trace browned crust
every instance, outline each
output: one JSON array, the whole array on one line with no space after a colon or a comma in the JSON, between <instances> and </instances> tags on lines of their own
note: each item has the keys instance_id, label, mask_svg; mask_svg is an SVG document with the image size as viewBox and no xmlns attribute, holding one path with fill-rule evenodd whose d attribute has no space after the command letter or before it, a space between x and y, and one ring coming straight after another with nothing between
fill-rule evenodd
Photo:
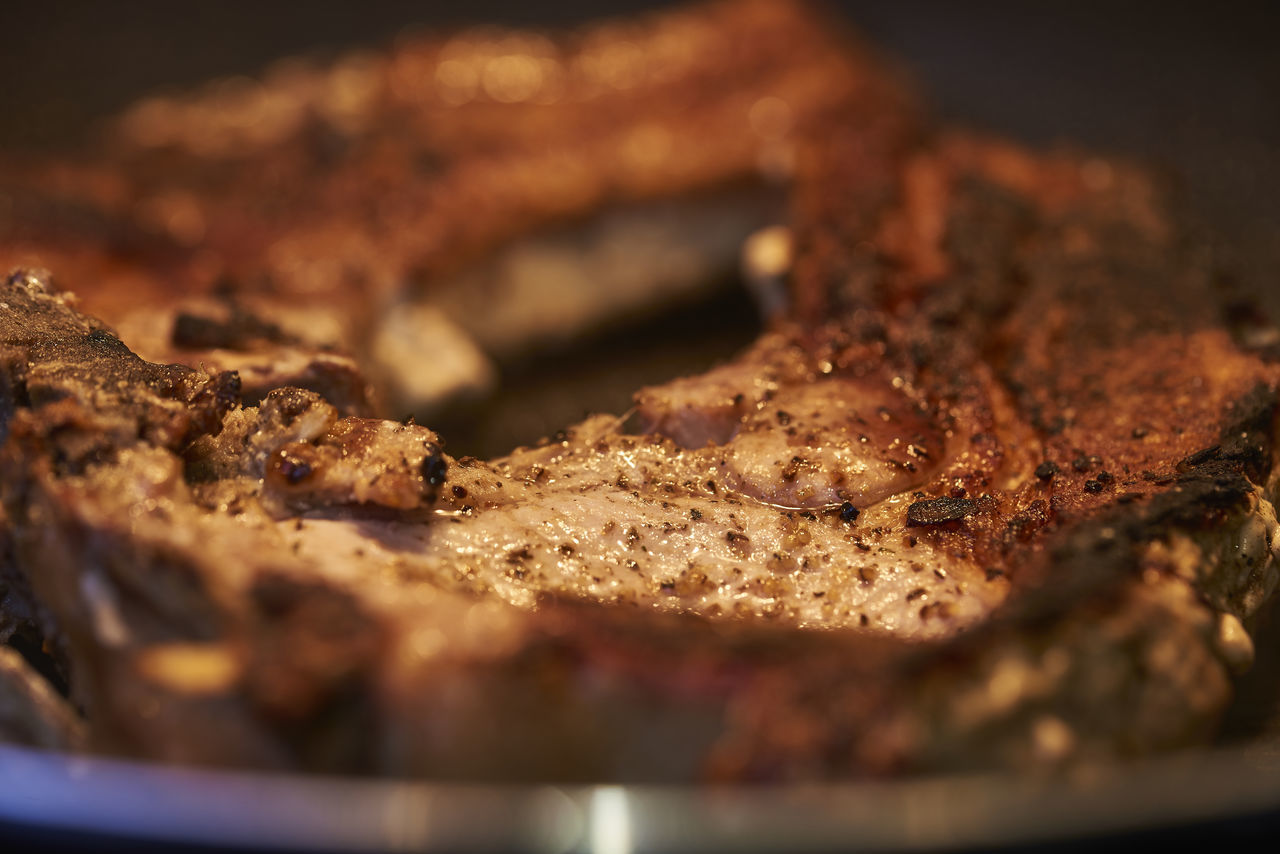
<instances>
[{"instance_id":1,"label":"browned crust","mask_svg":"<svg viewBox=\"0 0 1280 854\"><path fill-rule=\"evenodd\" d=\"M145 101L121 119L106 166L126 176L128 215L176 242L196 242L204 249L203 265L258 293L302 294L360 308L348 298L355 289L374 304L410 283L421 288L502 241L549 224L577 219L607 206L693 193L790 174L797 145L828 128L835 114L870 136L906 137L916 125L914 99L880 59L832 20L799 3L715 2L635 20L615 21L561 34L485 30L404 40L387 54L349 56L328 67L290 65L270 73L263 83L214 84L198 96Z\"/></svg>"},{"instance_id":2,"label":"browned crust","mask_svg":"<svg viewBox=\"0 0 1280 854\"><path fill-rule=\"evenodd\" d=\"M243 657L244 677L202 699L169 692L141 679L130 660L81 629L70 629L102 748L189 761L542 779L708 776L739 781L1058 762L1066 731L1085 757L1149 752L1205 738L1230 697L1227 658L1212 644L1214 618L1248 616L1244 602L1183 579L1148 548L1173 536L1228 533L1273 471L1277 367L1237 344L1219 316L1211 268L1180 229L1160 189L1140 169L1071 155L1036 156L1002 143L957 134L914 148L897 112L873 112L801 141L791 332L821 373L890 376L918 395L952 443L947 465L920 491L912 536L1009 577L1013 594L984 626L949 640L923 645L851 632L799 631L549 601L532 613L479 614L475 600L443 594L414 614L442 630L446 650L429 663L401 661L403 627L380 625L355 588L311 583L267 565L247 590L234 590L208 556L165 552L141 535L97 528L83 489L109 490L132 472L121 448L166 460L219 428L235 397L231 378L142 362L98 323L75 313L27 277L8 281L3 345L8 439L2 459L6 508L17 522L19 560L67 626L88 620L74 587L86 567L105 560L138 601L130 606L146 641L226 644ZM518 187L484 223L425 229L466 249L496 239L525 222L589 208L615 187L604 171L572 205ZM684 764L628 753L626 744L647 725L680 740ZM484 178L459 165L446 194L452 207ZM1048 681L1020 678L1005 706L994 689L1011 666ZM306 239L319 239L346 190L335 190ZM233 255L252 244L228 226L224 236L209 239ZM333 739L334 722L370 728L368 739ZM489 629L484 649L466 639L477 624ZM1169 647L1183 654L1178 666L1160 666ZM157 725L144 712L155 703L167 709ZM354 158L348 178L376 162ZM286 136L282 150L312 143ZM180 512L202 512L168 495Z\"/></svg>"},{"instance_id":3,"label":"browned crust","mask_svg":"<svg viewBox=\"0 0 1280 854\"><path fill-rule=\"evenodd\" d=\"M0 266L52 269L60 287L77 293L84 309L119 330L145 358L224 370L242 369L242 352L296 364L301 353L259 336L228 349L189 339L176 324L193 302L227 301L251 318L292 318L300 301L326 312L326 329L294 343L312 358L291 374L271 374L260 382L241 370L249 399L262 397L273 382L306 385L352 414L368 414L377 404L349 358L367 349L371 327L390 305L516 237L588 217L603 208L788 180L802 147L838 121L889 148L918 134L917 107L907 85L855 35L805 3L755 2L719 2L557 33L484 29L403 39L385 53L348 55L328 65L287 62L258 81L219 81L192 95L144 100L118 120L106 143L78 162L21 162L0 169L0 186L13 202L0 224Z\"/></svg>"},{"instance_id":4,"label":"browned crust","mask_svg":"<svg viewBox=\"0 0 1280 854\"><path fill-rule=\"evenodd\" d=\"M1025 188L982 186L980 172L954 184L973 187L940 201L951 212L940 257L948 274L927 278L911 267L921 250L881 254L871 276L841 279L823 298L845 306L805 333L815 360L855 374L876 357L923 393L943 426L983 429L923 493L944 496L963 486L975 512L941 524L924 516L915 536L980 558L1012 579L1013 596L984 626L950 641L925 645L845 633L799 632L548 601L533 615L508 614L487 652L463 645L422 667L397 664L395 629L343 669L251 680L214 704L239 721L196 751L185 735L192 721L208 719L212 705L181 700L163 732L136 730L135 708L115 706L101 723L101 745L173 758L483 776L580 778L709 775L723 779L769 779L1040 762L1036 732L1071 732L1086 756L1156 750L1206 737L1229 698L1228 666L1212 643L1211 609L1171 610L1161 593L1177 574L1151 557L1145 546L1175 533L1213 532L1237 519L1271 470L1276 411L1274 368L1236 347L1214 322L1169 221L1139 233L1118 201L1078 192L1049 204L1031 194L1080 163L1066 158L1033 159L1000 146L961 141L920 155L964 175L975 154L1017 158L1032 171ZM9 487L10 512L56 514L66 488L47 465L49 404L18 420L20 456L7 455L7 484L28 483L29 498ZM976 717L963 715L964 698L1013 655L1040 659L1062 649L1067 667L1049 692ZM626 752L640 707L659 711L660 729L687 741L687 764L646 762ZM349 707L374 730L372 741L334 751L322 721L360 695L379 697L380 711ZM1007 241L987 226L988 255L965 266L962 241L971 220L988 223L1012 208L1021 211ZM129 694L130 671L86 637L81 653L112 676L98 703ZM94 332L59 307L49 325L60 345L33 349L51 359ZM123 537L108 546L122 567L162 566L171 560ZM447 628L475 605L449 596L423 613ZM211 624L258 649L236 605ZM1146 671L1148 657L1172 642L1183 652L1183 668ZM1162 312L1149 312L1133 293L1109 294L1130 284L1169 293ZM89 555L71 544L51 572L72 579ZM1051 479L1027 472L1003 490L1000 480L1046 459L1059 466ZM24 517L26 560L52 552ZM332 592L341 609L366 626L358 594ZM157 392L147 368L123 372L145 398ZM1047 302L1068 285L1091 288L1088 300ZM1116 266L1113 253L1146 260L1140 276ZM1113 383L1104 414L1088 376ZM894 199L878 212L883 223L905 215ZM298 679L301 692L271 701L277 687ZM836 254L806 269L846 270ZM1116 472L1100 491L1087 486L1102 470ZM312 735L284 740L281 720ZM88 528L63 539L69 544L95 542ZM1195 377L1195 398L1169 396ZM1131 421L1140 415L1150 431L1138 437ZM82 524L68 518L54 526L67 533ZM597 687L585 696L571 688L584 680ZM1238 605L1219 600L1213 609L1231 614ZM54 374L77 382L84 371ZM493 753L493 732L507 733Z\"/></svg>"}]
</instances>

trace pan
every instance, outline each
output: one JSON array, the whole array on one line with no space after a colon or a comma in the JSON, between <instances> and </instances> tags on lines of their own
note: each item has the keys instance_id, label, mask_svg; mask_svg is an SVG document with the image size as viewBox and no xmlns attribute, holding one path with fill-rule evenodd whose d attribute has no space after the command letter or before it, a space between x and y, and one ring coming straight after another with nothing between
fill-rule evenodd
<instances>
[{"instance_id":1,"label":"pan","mask_svg":"<svg viewBox=\"0 0 1280 854\"><path fill-rule=\"evenodd\" d=\"M166 767L0 746L0 827L11 838L70 847L90 846L337 851L761 851L1022 849L1089 840L1117 845L1142 840L1262 839L1280 829L1280 664L1274 628L1262 634L1257 668L1242 682L1218 746L1154 760L1088 768L1067 777L1033 778L993 775L777 788L483 786L253 774ZM1038 3L869 0L836 4L879 45L905 62L942 117L1042 145L1064 144L1141 157L1173 175L1215 239L1214 245L1262 294L1272 312L1280 308L1280 125L1273 98L1280 81L1280 57L1271 44L1280 14L1266 3ZM82 137L98 120L143 94L231 73L252 73L280 55L382 44L402 28L488 21L517 24L557 24L660 5L642 2L527 4L476 0L461 9L451 4L384 2L362 4L308 3L176 5L143 1L123 7L77 0L56 5L12 4L0 11L0 27L12 34L0 56L1 149L56 149Z\"/></svg>"}]
</instances>

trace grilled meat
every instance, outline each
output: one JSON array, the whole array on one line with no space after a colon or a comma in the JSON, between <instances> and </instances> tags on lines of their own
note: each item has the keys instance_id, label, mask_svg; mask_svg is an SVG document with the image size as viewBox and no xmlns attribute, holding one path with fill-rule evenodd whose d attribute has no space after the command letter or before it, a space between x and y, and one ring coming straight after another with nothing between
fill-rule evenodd
<instances>
[{"instance_id":1,"label":"grilled meat","mask_svg":"<svg viewBox=\"0 0 1280 854\"><path fill-rule=\"evenodd\" d=\"M5 199L5 215L0 217L0 264L7 270L18 268L56 270L60 285L78 290L96 312L129 338L132 346L150 359L238 371L245 398L254 402L273 389L287 384L315 389L347 412L369 414L372 404L364 373L351 355L346 335L328 308L279 312L279 302L267 296L231 293L225 286L207 284L211 275L199 254L164 235L151 232L127 212L132 191L117 171L81 164L17 162L0 169L0 195Z\"/></svg>"},{"instance_id":2,"label":"grilled meat","mask_svg":"<svg viewBox=\"0 0 1280 854\"><path fill-rule=\"evenodd\" d=\"M721 369L639 392L635 420L593 417L546 444L489 462L448 458L427 428L346 417L316 393L279 389L255 407L235 407L231 376L147 364L29 275L9 280L0 317L9 434L0 461L17 562L64 629L95 748L179 761L492 779L787 779L1051 764L1156 751L1206 739L1230 697L1229 673L1250 663L1247 623L1275 588L1274 446L1278 368L1219 323L1207 260L1181 230L1157 184L1125 163L1028 153L1003 143L955 135L914 150L838 127L800 157L795 256L785 317L749 351Z\"/></svg>"},{"instance_id":3,"label":"grilled meat","mask_svg":"<svg viewBox=\"0 0 1280 854\"><path fill-rule=\"evenodd\" d=\"M5 265L45 266L149 359L238 370L255 401L276 385L294 384L354 401L348 411L424 412L458 397L484 395L496 383L496 366L662 304L688 299L727 280L745 235L785 217L784 187L800 146L838 116L870 137L905 140L916 128L914 102L904 86L844 29L800 4L718 2L628 21L615 21L557 35L487 29L405 39L384 54L352 54L327 65L285 61L258 81L218 81L197 94L144 100L117 121L108 141L74 177L62 163L16 187L65 187L71 203L147 244L148 255L121 265L116 241L91 231L71 244L56 228L38 232L32 252L3 251ZM190 337L188 319L224 325L246 314L284 334L234 343ZM380 389L381 401L362 400L354 366L335 351L354 356Z\"/></svg>"},{"instance_id":4,"label":"grilled meat","mask_svg":"<svg viewBox=\"0 0 1280 854\"><path fill-rule=\"evenodd\" d=\"M405 41L384 57L351 56L329 67L281 66L263 84L215 84L200 96L145 102L120 120L109 148L81 162L8 162L0 172L0 267L45 267L145 359L237 374L239 399L275 419L287 408L273 389L300 386L337 408L326 417L369 415L376 407L399 412L493 385L490 356L518 357L529 345L557 339L653 302L657 283L672 297L714 282L733 265L741 236L781 215L781 190L797 146L837 112L887 141L909 136L913 123L910 96L849 39L800 5L720 4L547 38L537 34L487 31ZM0 634L66 681L65 644L50 613L26 593L27 579L6 560ZM248 475L279 486L253 493L277 513L316 500L263 460L265 421L241 420L233 432L256 450ZM216 451L188 472L206 503L231 491ZM368 470L330 486L404 503L393 477L372 491L360 485ZM508 323L473 324L497 300L508 309ZM351 435L327 444L331 455L349 452ZM380 380L381 400L372 395L367 376Z\"/></svg>"}]
</instances>

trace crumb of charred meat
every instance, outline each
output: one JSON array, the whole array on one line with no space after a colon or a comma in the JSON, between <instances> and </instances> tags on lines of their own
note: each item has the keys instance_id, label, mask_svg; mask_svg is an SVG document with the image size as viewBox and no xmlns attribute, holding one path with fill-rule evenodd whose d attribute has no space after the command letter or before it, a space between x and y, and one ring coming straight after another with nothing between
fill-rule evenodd
<instances>
[{"instance_id":1,"label":"crumb of charred meat","mask_svg":"<svg viewBox=\"0 0 1280 854\"><path fill-rule=\"evenodd\" d=\"M337 422L313 442L292 442L279 447L267 461L263 479L264 500L271 506L293 510L345 504L378 506L400 511L432 506L439 494L440 478L434 469L443 458L437 435L422 427L368 419L348 418Z\"/></svg>"},{"instance_id":2,"label":"crumb of charred meat","mask_svg":"<svg viewBox=\"0 0 1280 854\"><path fill-rule=\"evenodd\" d=\"M959 521L975 512L976 506L974 501L964 498L945 497L936 499L916 501L909 506L907 512L908 524L918 526L936 525Z\"/></svg>"}]
</instances>

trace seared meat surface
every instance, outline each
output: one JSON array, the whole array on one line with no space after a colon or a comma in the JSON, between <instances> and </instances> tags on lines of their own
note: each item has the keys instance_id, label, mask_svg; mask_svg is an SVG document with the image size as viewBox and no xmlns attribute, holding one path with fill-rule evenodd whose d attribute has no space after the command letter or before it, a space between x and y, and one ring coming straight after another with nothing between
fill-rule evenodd
<instances>
[{"instance_id":1,"label":"seared meat surface","mask_svg":"<svg viewBox=\"0 0 1280 854\"><path fill-rule=\"evenodd\" d=\"M558 37L491 31L406 41L384 56L350 56L328 67L285 63L259 83L217 84L199 95L142 102L117 123L110 146L87 163L10 164L1 169L0 262L22 266L0 284L0 643L0 734L34 743L181 762L489 780L780 780L1053 765L1150 753L1207 740L1253 654L1248 626L1277 586L1274 446L1280 369L1256 329L1236 329L1215 295L1216 267L1181 225L1162 186L1134 165L1085 156L1032 153L998 140L922 130L911 95L872 55L798 5L716 4ZM430 424L372 418L380 406L399 412L494 382L495 364L716 277L749 230L778 220L779 181L792 183L791 228L754 239L748 261L771 327L752 347L719 368L637 391L632 412L592 416L546 441L491 460L452 457Z\"/></svg>"},{"instance_id":2,"label":"seared meat surface","mask_svg":"<svg viewBox=\"0 0 1280 854\"><path fill-rule=\"evenodd\" d=\"M148 359L239 371L250 401L283 384L311 388L352 414L428 412L457 397L484 396L496 382L495 364L704 291L734 272L739 244L751 231L786 217L784 191L800 147L836 118L875 139L904 140L916 131L916 107L906 88L843 28L800 4L716 2L633 20L608 22L558 34L487 29L404 39L386 53L347 55L330 64L285 61L258 80L217 81L196 94L143 100L114 123L108 139L80 164L21 164L0 177L0 192L26 201L0 223L0 266L46 267ZM43 224L26 215L23 205L48 213ZM377 381L379 400L367 393L365 378Z\"/></svg>"},{"instance_id":3,"label":"seared meat surface","mask_svg":"<svg viewBox=\"0 0 1280 854\"><path fill-rule=\"evenodd\" d=\"M1245 625L1276 587L1273 456L1278 368L1219 323L1207 266L1146 174L1122 163L1029 153L1000 142L950 135L915 149L850 132L816 142L802 157L787 316L743 356L707 374L640 391L633 418L593 417L546 443L491 461L449 458L426 427L349 417L315 393L283 388L240 408L231 375L146 364L29 274L10 278L2 296L7 438L0 463L17 564L65 631L73 665L72 695L85 710L94 748L167 760L481 779L785 779L1036 765L1145 753L1206 739L1230 698L1230 674L1252 658Z\"/></svg>"},{"instance_id":4,"label":"seared meat surface","mask_svg":"<svg viewBox=\"0 0 1280 854\"><path fill-rule=\"evenodd\" d=\"M296 307L286 314L278 311L280 303L267 295L238 294L224 283L212 282L200 255L163 234L157 234L128 214L128 202L134 192L117 170L79 164L16 161L0 167L0 194L6 199L7 215L0 218L0 264L7 270L18 268L55 270L60 287L76 292L96 314L129 339L132 347L153 360L237 371L245 398L252 401L285 384L315 389L345 411L368 414L372 404L363 370L343 347L345 334L332 309Z\"/></svg>"}]
</instances>

